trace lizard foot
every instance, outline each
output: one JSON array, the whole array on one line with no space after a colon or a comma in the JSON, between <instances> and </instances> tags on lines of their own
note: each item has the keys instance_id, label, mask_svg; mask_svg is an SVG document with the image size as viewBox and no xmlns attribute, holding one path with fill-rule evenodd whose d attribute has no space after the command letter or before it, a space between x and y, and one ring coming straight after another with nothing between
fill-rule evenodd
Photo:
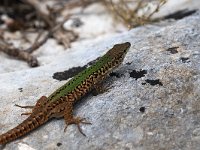
<instances>
[{"instance_id":1,"label":"lizard foot","mask_svg":"<svg viewBox=\"0 0 200 150\"><path fill-rule=\"evenodd\" d=\"M14 105L17 107L28 109L33 109L35 107L33 106L23 106L16 104ZM27 113L22 113L21 116L26 115L31 115L33 113L31 112L25 112Z\"/></svg>"},{"instance_id":2,"label":"lizard foot","mask_svg":"<svg viewBox=\"0 0 200 150\"><path fill-rule=\"evenodd\" d=\"M64 130L65 133L66 131L66 130L68 126L68 125L75 124L77 125L78 129L82 135L86 136L83 132L80 126L81 122L83 124L91 124L89 125L93 124L87 121L85 120L87 119L83 118L77 117L78 118L74 118L68 121L67 120L66 126Z\"/></svg>"},{"instance_id":3,"label":"lizard foot","mask_svg":"<svg viewBox=\"0 0 200 150\"><path fill-rule=\"evenodd\" d=\"M93 96L98 96L96 95L101 94L107 92L109 90L108 86L107 86L102 83L99 83L94 85L94 90L92 92Z\"/></svg>"}]
</instances>

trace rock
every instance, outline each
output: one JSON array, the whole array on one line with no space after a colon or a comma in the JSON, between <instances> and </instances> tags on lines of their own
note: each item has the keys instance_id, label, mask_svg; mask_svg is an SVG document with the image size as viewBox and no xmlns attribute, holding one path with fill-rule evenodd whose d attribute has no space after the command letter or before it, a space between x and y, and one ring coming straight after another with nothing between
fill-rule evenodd
<instances>
[{"instance_id":1,"label":"rock","mask_svg":"<svg viewBox=\"0 0 200 150\"><path fill-rule=\"evenodd\" d=\"M14 106L15 103L23 105L29 105L34 104L39 97L43 95L48 95L66 81L60 81L52 79L53 74L57 72L65 71L73 67L83 66L104 53L116 43L121 43L127 41L131 42L132 46L125 59L123 64L114 72L120 76L114 75L108 79L108 82L112 81L112 84L109 83L109 88L108 92L95 96L88 95L75 109L75 115L87 118L93 124L87 126L83 124L82 128L87 137L82 136L79 132L75 125L69 126L65 134L63 131L65 127L64 121L54 119L31 133L7 145L6 149L23 149L23 148L48 150L59 149L81 150L92 149L124 149L129 150L134 149L138 150L147 149L199 149L200 145L199 139L200 131L200 63L200 10L198 12L181 20L159 24L149 25L133 29L129 31L108 37L101 41L94 41L94 43L72 49L72 51L63 53L58 60L44 66L38 68L8 73L1 74L0 77L1 92L0 97L1 101L0 114L0 134L15 126L27 117L19 115L24 111Z\"/></svg>"}]
</instances>

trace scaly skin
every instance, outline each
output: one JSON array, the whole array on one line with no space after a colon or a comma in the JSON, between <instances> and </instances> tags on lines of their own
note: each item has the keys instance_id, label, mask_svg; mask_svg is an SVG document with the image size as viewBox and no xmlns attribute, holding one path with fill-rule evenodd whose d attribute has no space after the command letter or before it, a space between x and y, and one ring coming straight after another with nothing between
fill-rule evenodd
<instances>
[{"instance_id":1,"label":"scaly skin","mask_svg":"<svg viewBox=\"0 0 200 150\"><path fill-rule=\"evenodd\" d=\"M54 92L48 97L42 96L37 102L35 106L19 106L25 108L32 108L32 113L24 113L24 115L30 115L28 118L16 127L1 135L0 136L0 144L3 145L18 138L35 129L46 122L50 119L56 117L56 118L63 117L66 123L66 129L68 125L73 124L77 125L80 132L85 135L82 131L79 125L80 123L87 124L91 124L83 118L77 117L73 117L73 105L89 92L94 89L98 90L97 86L107 77L110 72L121 64L127 52L131 45L128 41L127 43L117 44L98 60L95 64L81 72L75 76L69 81Z\"/></svg>"}]
</instances>

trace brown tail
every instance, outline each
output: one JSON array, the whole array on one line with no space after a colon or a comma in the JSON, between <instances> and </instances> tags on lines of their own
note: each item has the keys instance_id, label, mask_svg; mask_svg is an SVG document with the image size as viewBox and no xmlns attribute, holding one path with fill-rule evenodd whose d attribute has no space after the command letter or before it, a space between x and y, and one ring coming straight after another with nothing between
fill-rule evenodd
<instances>
[{"instance_id":1,"label":"brown tail","mask_svg":"<svg viewBox=\"0 0 200 150\"><path fill-rule=\"evenodd\" d=\"M44 117L43 113L38 113L37 115L35 114L36 115L31 115L25 120L20 124L14 128L5 133L1 135L0 136L0 145L3 145L18 138L19 137L20 137L33 130L39 126L45 123L48 120Z\"/></svg>"}]
</instances>

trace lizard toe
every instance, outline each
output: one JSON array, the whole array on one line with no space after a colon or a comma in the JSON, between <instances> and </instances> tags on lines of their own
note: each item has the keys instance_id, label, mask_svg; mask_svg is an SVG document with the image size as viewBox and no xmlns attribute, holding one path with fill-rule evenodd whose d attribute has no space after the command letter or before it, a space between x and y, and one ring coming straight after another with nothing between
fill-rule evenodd
<instances>
[{"instance_id":1,"label":"lizard toe","mask_svg":"<svg viewBox=\"0 0 200 150\"><path fill-rule=\"evenodd\" d=\"M66 128L65 126L64 132L66 132L67 127L72 124L75 124L78 128L79 132L83 135L86 136L82 130L80 126L80 124L93 124L90 122L86 121L86 118L83 118L77 117L72 119L66 123Z\"/></svg>"}]
</instances>

